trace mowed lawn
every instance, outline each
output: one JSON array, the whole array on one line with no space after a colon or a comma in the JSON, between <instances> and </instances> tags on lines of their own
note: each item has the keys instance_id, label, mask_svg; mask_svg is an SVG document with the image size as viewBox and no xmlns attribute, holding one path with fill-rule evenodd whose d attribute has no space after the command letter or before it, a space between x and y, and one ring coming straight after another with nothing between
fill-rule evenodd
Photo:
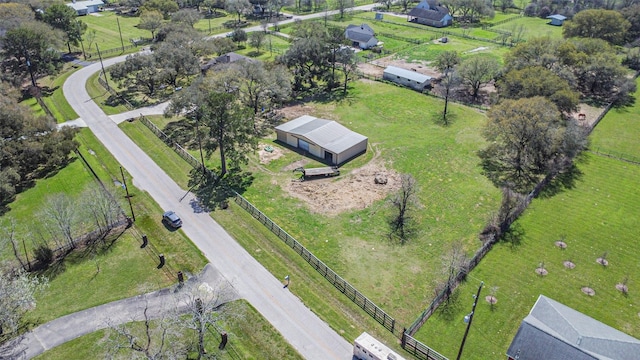
<instances>
[{"instance_id":1,"label":"mowed lawn","mask_svg":"<svg viewBox=\"0 0 640 360\"><path fill-rule=\"evenodd\" d=\"M454 105L452 109L452 125L445 127L434 122L433 115L441 110L442 102L403 88L380 83L356 82L349 98L339 103L308 103L310 115L337 120L347 127L369 137L370 148L366 154L342 166L342 175L332 181L339 182L348 177L350 172L368 163L377 154L376 162L384 163L387 169L412 175L418 181L420 204L414 215L419 222L419 235L403 246L389 241L387 221L389 212L386 201L381 200L364 209L345 212L335 216L317 214L323 209L313 209L288 194L285 189L295 176L285 167L303 158L298 154L284 149L285 156L266 165L250 167L256 180L243 195L301 242L336 271L393 316L408 326L433 297L434 283L440 276L441 255L452 241L461 240L470 253L480 245L476 237L498 204L499 193L480 173L476 152L485 144L478 133L486 117L475 110Z\"/></svg>"},{"instance_id":2,"label":"mowed lawn","mask_svg":"<svg viewBox=\"0 0 640 360\"><path fill-rule=\"evenodd\" d=\"M640 161L640 148L639 144L640 134L640 95L636 94L636 100L633 106L617 109L612 109L598 125L596 131L590 136L591 144L590 148L596 151L608 153L625 158ZM636 85L640 87L640 79L636 79Z\"/></svg>"},{"instance_id":3,"label":"mowed lawn","mask_svg":"<svg viewBox=\"0 0 640 360\"><path fill-rule=\"evenodd\" d=\"M85 16L78 17L79 20L84 22L88 25L88 30L96 30L95 42L90 47L86 40L86 32L85 34L85 52L96 52L96 43L101 51L119 48L124 42L124 46L132 45L131 39L147 38L151 38L151 31L140 29L137 26L139 22L139 17L119 16L110 11L105 11ZM121 41L120 32L122 35L122 43Z\"/></svg>"},{"instance_id":4,"label":"mowed lawn","mask_svg":"<svg viewBox=\"0 0 640 360\"><path fill-rule=\"evenodd\" d=\"M416 336L448 357L456 355L464 332L463 317L471 310L472 298L481 280L485 282L465 350L465 358L474 359L501 358L505 353L522 320L526 316L540 294L550 297L632 336L640 339L640 277L640 263L637 258L640 248L637 236L640 231L640 208L639 165L588 152L578 165L582 175L574 187L549 198L536 199L514 226L521 235L517 244L503 243L496 246L470 275L468 281L459 288L457 300L451 306L429 319ZM634 107L609 112L591 135L592 147L621 154L639 154L640 145L637 141L640 130L637 120L640 106L637 102ZM492 309L484 299L495 286L498 302ZM629 291L627 297L614 287L626 278ZM550 274L542 278L534 272L541 262ZM586 296L580 289L586 286L595 289L595 297ZM561 251L554 242L562 239L568 244L567 248ZM609 265L604 267L595 261L605 254ZM563 265L567 259L577 265L572 271Z\"/></svg>"}]
</instances>

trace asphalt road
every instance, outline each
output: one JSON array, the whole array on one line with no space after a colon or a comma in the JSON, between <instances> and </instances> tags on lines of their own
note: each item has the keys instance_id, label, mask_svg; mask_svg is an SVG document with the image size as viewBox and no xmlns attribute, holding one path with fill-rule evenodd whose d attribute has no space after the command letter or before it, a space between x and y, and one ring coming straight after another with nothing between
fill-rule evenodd
<instances>
[{"instance_id":1,"label":"asphalt road","mask_svg":"<svg viewBox=\"0 0 640 360\"><path fill-rule=\"evenodd\" d=\"M133 184L140 189L149 193L162 208L175 210L182 218L184 223L182 230L204 254L208 260L232 285L240 296L250 302L284 337L303 356L308 359L351 359L352 345L334 331L311 311L296 297L283 287L281 281L272 275L248 253L218 224L205 212L198 212L194 196L190 194L180 201L185 193L159 166L122 132L112 120L91 99L84 86L90 75L100 70L100 64L96 63L80 70L71 75L63 86L63 91L69 103L97 137L133 178ZM109 59L104 62L105 67L124 60L125 56Z\"/></svg>"}]
</instances>

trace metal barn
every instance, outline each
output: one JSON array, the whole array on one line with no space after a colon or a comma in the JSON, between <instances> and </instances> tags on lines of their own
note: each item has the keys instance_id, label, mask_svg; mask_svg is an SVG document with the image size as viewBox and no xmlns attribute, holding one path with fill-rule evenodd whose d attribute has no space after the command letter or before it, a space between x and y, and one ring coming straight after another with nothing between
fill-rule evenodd
<instances>
[{"instance_id":1,"label":"metal barn","mask_svg":"<svg viewBox=\"0 0 640 360\"><path fill-rule=\"evenodd\" d=\"M423 90L430 85L432 77L417 72L396 67L392 66L388 66L384 71L383 75L383 79L405 86L409 87L415 90L419 91Z\"/></svg>"},{"instance_id":2,"label":"metal barn","mask_svg":"<svg viewBox=\"0 0 640 360\"><path fill-rule=\"evenodd\" d=\"M366 152L367 146L368 138L350 130L335 121L317 118L309 115L305 115L283 124L276 127L277 140L281 142L302 150L333 165L339 165L361 154Z\"/></svg>"}]
</instances>

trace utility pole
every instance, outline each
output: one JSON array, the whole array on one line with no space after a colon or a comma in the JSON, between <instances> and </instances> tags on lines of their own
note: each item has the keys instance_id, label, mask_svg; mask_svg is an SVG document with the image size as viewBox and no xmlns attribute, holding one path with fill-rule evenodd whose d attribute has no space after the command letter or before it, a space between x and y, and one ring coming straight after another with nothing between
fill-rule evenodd
<instances>
[{"instance_id":1,"label":"utility pole","mask_svg":"<svg viewBox=\"0 0 640 360\"><path fill-rule=\"evenodd\" d=\"M100 51L97 43L96 42L96 47L99 57L101 65L103 75L104 75L106 86L107 84L107 89L110 90L106 73L104 67Z\"/></svg>"},{"instance_id":2,"label":"utility pole","mask_svg":"<svg viewBox=\"0 0 640 360\"><path fill-rule=\"evenodd\" d=\"M124 52L124 45L122 35L121 28L119 22L119 18L116 17L118 27L121 43L122 48L122 52Z\"/></svg>"},{"instance_id":3,"label":"utility pole","mask_svg":"<svg viewBox=\"0 0 640 360\"><path fill-rule=\"evenodd\" d=\"M476 295L474 297L474 302L472 307L472 311L467 315L465 316L464 320L467 324L467 325L462 341L456 360L460 360L469 330L475 313L475 309L477 304L480 293L484 283L482 282L481 282Z\"/></svg>"},{"instance_id":4,"label":"utility pole","mask_svg":"<svg viewBox=\"0 0 640 360\"><path fill-rule=\"evenodd\" d=\"M126 195L130 208L132 216L133 221L135 222L135 216L130 198L129 191L128 193L128 188L126 184L126 180L123 171L122 166L120 166L120 169L123 181L123 187L124 187L126 191Z\"/></svg>"}]
</instances>

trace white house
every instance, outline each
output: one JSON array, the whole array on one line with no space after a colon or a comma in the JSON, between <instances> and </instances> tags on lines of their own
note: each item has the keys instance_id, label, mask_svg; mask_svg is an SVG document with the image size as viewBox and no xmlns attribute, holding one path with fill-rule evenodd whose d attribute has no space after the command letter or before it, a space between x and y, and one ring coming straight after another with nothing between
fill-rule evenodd
<instances>
[{"instance_id":1,"label":"white house","mask_svg":"<svg viewBox=\"0 0 640 360\"><path fill-rule=\"evenodd\" d=\"M74 1L71 3L67 3L66 5L72 8L76 11L78 16L85 15L92 13L98 12L105 4L102 0L87 0L85 1Z\"/></svg>"},{"instance_id":2,"label":"white house","mask_svg":"<svg viewBox=\"0 0 640 360\"><path fill-rule=\"evenodd\" d=\"M383 79L389 81L405 86L406 86L418 91L422 91L426 88L430 86L431 81L432 77L417 72L396 67L392 66L388 66L383 73Z\"/></svg>"},{"instance_id":3,"label":"white house","mask_svg":"<svg viewBox=\"0 0 640 360\"><path fill-rule=\"evenodd\" d=\"M368 138L350 130L335 121L317 118L309 115L304 115L281 125L276 127L277 140L288 145L302 150L333 165L339 165L365 152L367 147Z\"/></svg>"}]
</instances>

